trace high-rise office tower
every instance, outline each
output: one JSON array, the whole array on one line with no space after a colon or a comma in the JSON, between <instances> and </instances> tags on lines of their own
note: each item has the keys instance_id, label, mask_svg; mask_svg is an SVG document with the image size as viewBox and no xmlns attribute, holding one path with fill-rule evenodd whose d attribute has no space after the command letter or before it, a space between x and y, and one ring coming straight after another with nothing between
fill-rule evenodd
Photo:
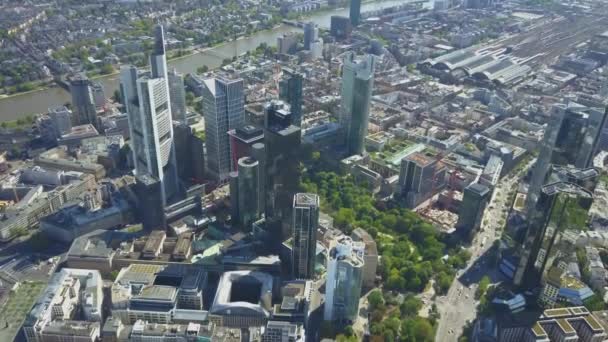
<instances>
[{"instance_id":1,"label":"high-rise office tower","mask_svg":"<svg viewBox=\"0 0 608 342\"><path fill-rule=\"evenodd\" d=\"M307 50L311 50L311 46L318 38L318 30L314 22L310 21L312 22L305 23L304 26L304 49Z\"/></svg>"},{"instance_id":2,"label":"high-rise office tower","mask_svg":"<svg viewBox=\"0 0 608 342\"><path fill-rule=\"evenodd\" d=\"M192 128L182 121L177 121L173 120L173 126L174 138L173 138L175 149L177 171L179 179L184 180L190 180L193 176L194 167L193 158L193 152L192 141L194 136Z\"/></svg>"},{"instance_id":3,"label":"high-rise office tower","mask_svg":"<svg viewBox=\"0 0 608 342\"><path fill-rule=\"evenodd\" d=\"M165 50L164 30L162 25L156 25L154 32L154 47L150 57L151 78L165 78L168 87L168 79L167 75L168 71L167 66Z\"/></svg>"},{"instance_id":4,"label":"high-rise office tower","mask_svg":"<svg viewBox=\"0 0 608 342\"><path fill-rule=\"evenodd\" d=\"M377 245L372 236L366 231L361 228L357 228L353 230L351 236L354 242L363 242L365 248L364 253L364 263L362 284L363 288L371 289L375 286L377 267L379 262Z\"/></svg>"},{"instance_id":5,"label":"high-rise office tower","mask_svg":"<svg viewBox=\"0 0 608 342\"><path fill-rule=\"evenodd\" d=\"M312 279L314 275L316 248L316 234L318 225L319 213L319 199L318 195L309 193L299 193L294 196L293 203L292 226L293 230L292 265L292 273L295 279Z\"/></svg>"},{"instance_id":6,"label":"high-rise office tower","mask_svg":"<svg viewBox=\"0 0 608 342\"><path fill-rule=\"evenodd\" d=\"M243 228L250 229L253 222L260 218L259 194L260 190L259 183L259 172L260 174L259 162L252 157L243 157L238 160L238 173L231 172L231 178L230 189L231 195L232 215L232 220L237 223ZM234 196L237 198L232 198Z\"/></svg>"},{"instance_id":7,"label":"high-rise office tower","mask_svg":"<svg viewBox=\"0 0 608 342\"><path fill-rule=\"evenodd\" d=\"M142 223L144 229L148 231L155 230L164 230L166 226L163 198L162 197L162 184L158 178L144 173L144 174L136 176L136 182L134 187L134 191L138 200L137 212L138 216Z\"/></svg>"},{"instance_id":8,"label":"high-rise office tower","mask_svg":"<svg viewBox=\"0 0 608 342\"><path fill-rule=\"evenodd\" d=\"M244 106L243 79L222 79L216 78L204 80L203 94L202 96L205 125L207 156L206 160L207 164L206 168L207 172L219 182L227 181L230 170L235 169L232 164L229 136L227 132L233 129L239 128L244 125L245 117Z\"/></svg>"},{"instance_id":9,"label":"high-rise office tower","mask_svg":"<svg viewBox=\"0 0 608 342\"><path fill-rule=\"evenodd\" d=\"M458 220L456 227L463 236L469 237L479 229L483 213L490 196L490 189L486 186L479 183L472 183L465 188L464 190L462 202L460 206Z\"/></svg>"},{"instance_id":10,"label":"high-rise office tower","mask_svg":"<svg viewBox=\"0 0 608 342\"><path fill-rule=\"evenodd\" d=\"M361 10L361 0L351 0L350 3L350 21L352 25L353 26L358 26L360 22Z\"/></svg>"},{"instance_id":11,"label":"high-rise office tower","mask_svg":"<svg viewBox=\"0 0 608 342\"><path fill-rule=\"evenodd\" d=\"M364 153L364 140L367 134L368 130L370 103L372 94L375 59L371 54L362 59L356 61L354 53L350 52L345 56L343 65L341 95L340 122L345 132L347 152L349 156Z\"/></svg>"},{"instance_id":12,"label":"high-rise office tower","mask_svg":"<svg viewBox=\"0 0 608 342\"><path fill-rule=\"evenodd\" d=\"M173 68L168 74L169 89L170 93L171 105L171 111L173 120L178 121L185 123L187 121L186 117L187 113L186 104L184 81L183 74L179 73Z\"/></svg>"},{"instance_id":13,"label":"high-rise office tower","mask_svg":"<svg viewBox=\"0 0 608 342\"><path fill-rule=\"evenodd\" d=\"M91 85L91 91L94 103L97 108L103 108L106 102L106 99L103 84L99 82L92 82Z\"/></svg>"},{"instance_id":14,"label":"high-rise office tower","mask_svg":"<svg viewBox=\"0 0 608 342\"><path fill-rule=\"evenodd\" d=\"M283 68L283 77L279 84L280 99L286 102L290 105L290 110L292 118L292 124L301 128L302 122L302 113L303 79L303 75L295 70Z\"/></svg>"},{"instance_id":15,"label":"high-rise office tower","mask_svg":"<svg viewBox=\"0 0 608 342\"><path fill-rule=\"evenodd\" d=\"M276 230L273 235L282 242L291 234L290 224L292 198L299 189L300 176L299 161L301 131L299 127L292 125L291 114L279 100L267 105L265 121L265 156L264 160L265 168L265 181L264 185L266 194L265 205L265 212L267 223L277 223Z\"/></svg>"},{"instance_id":16,"label":"high-rise office tower","mask_svg":"<svg viewBox=\"0 0 608 342\"><path fill-rule=\"evenodd\" d=\"M352 25L349 18L341 16L331 16L330 31L331 36L339 40L346 39L350 37L352 30Z\"/></svg>"},{"instance_id":17,"label":"high-rise office tower","mask_svg":"<svg viewBox=\"0 0 608 342\"><path fill-rule=\"evenodd\" d=\"M265 145L262 143L256 143L252 145L250 154L254 159L258 161L259 165L258 182L259 189L258 198L258 203L259 207L258 212L263 213L265 212L266 194L266 189L265 185L266 179L266 169L265 160L266 156Z\"/></svg>"},{"instance_id":18,"label":"high-rise office tower","mask_svg":"<svg viewBox=\"0 0 608 342\"><path fill-rule=\"evenodd\" d=\"M592 203L593 193L586 188L591 180L595 179L599 175L596 169L572 169L564 171L558 167L553 167L545 183L542 187L534 209L528 213L528 228L522 249L518 267L514 277L514 284L530 288L537 286L546 269L550 268L558 258L562 251L559 247L564 231L571 230L576 233L584 228L589 209Z\"/></svg>"},{"instance_id":19,"label":"high-rise office tower","mask_svg":"<svg viewBox=\"0 0 608 342\"><path fill-rule=\"evenodd\" d=\"M398 183L398 191L401 197L405 202L405 206L409 208L414 208L427 199L432 196L434 191L441 188L445 185L445 167L435 158L419 152L415 152L402 159Z\"/></svg>"},{"instance_id":20,"label":"high-rise office tower","mask_svg":"<svg viewBox=\"0 0 608 342\"><path fill-rule=\"evenodd\" d=\"M236 171L238 166L237 163L240 158L253 155L252 154L253 145L259 143L263 143L264 136L264 132L262 128L251 125L247 125L234 129L227 132L229 136L231 156L233 167L232 171Z\"/></svg>"},{"instance_id":21,"label":"high-rise office tower","mask_svg":"<svg viewBox=\"0 0 608 342\"><path fill-rule=\"evenodd\" d=\"M324 315L324 320L343 322L349 324L355 321L358 315L359 303L361 292L364 262L363 260L364 252L364 243L360 242L353 242L351 238L343 236L336 241L331 242L327 264L326 294L325 298Z\"/></svg>"},{"instance_id":22,"label":"high-rise office tower","mask_svg":"<svg viewBox=\"0 0 608 342\"><path fill-rule=\"evenodd\" d=\"M155 31L155 49L150 57L151 67L150 77L138 77L137 69L133 67L122 67L121 72L121 91L126 103L135 169L137 175L147 174L158 178L162 185L162 193L163 201L165 205L178 188L178 182L175 151L173 137L173 131L169 90L167 77L162 26L158 26Z\"/></svg>"},{"instance_id":23,"label":"high-rise office tower","mask_svg":"<svg viewBox=\"0 0 608 342\"><path fill-rule=\"evenodd\" d=\"M58 138L62 135L70 132L72 128L72 112L68 111L70 110L64 106L56 106L58 107L49 108L48 114L51 119L53 123L54 133L55 137Z\"/></svg>"},{"instance_id":24,"label":"high-rise office tower","mask_svg":"<svg viewBox=\"0 0 608 342\"><path fill-rule=\"evenodd\" d=\"M72 106L74 114L74 121L76 125L91 124L98 128L98 118L90 81L84 74L78 74L70 79L70 91L72 99Z\"/></svg>"},{"instance_id":25,"label":"high-rise office tower","mask_svg":"<svg viewBox=\"0 0 608 342\"><path fill-rule=\"evenodd\" d=\"M562 165L574 165L575 167L582 168L590 167L598 145L601 132L606 120L606 110L598 108L591 108L574 103L570 103L564 107L562 105L560 109L565 111L555 143L555 147L552 159L553 164Z\"/></svg>"}]
</instances>

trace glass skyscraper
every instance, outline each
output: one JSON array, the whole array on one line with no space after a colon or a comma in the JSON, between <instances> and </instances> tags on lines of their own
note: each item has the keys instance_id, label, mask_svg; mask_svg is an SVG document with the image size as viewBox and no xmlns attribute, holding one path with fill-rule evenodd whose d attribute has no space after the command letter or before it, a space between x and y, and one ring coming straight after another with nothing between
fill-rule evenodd
<instances>
[{"instance_id":1,"label":"glass skyscraper","mask_svg":"<svg viewBox=\"0 0 608 342\"><path fill-rule=\"evenodd\" d=\"M361 0L351 0L350 3L350 10L349 15L350 13L350 19L351 23L353 26L357 26L360 22L361 12Z\"/></svg>"},{"instance_id":2,"label":"glass skyscraper","mask_svg":"<svg viewBox=\"0 0 608 342\"><path fill-rule=\"evenodd\" d=\"M290 105L290 110L292 118L292 124L301 128L302 122L302 113L303 79L303 75L300 73L288 68L283 68L283 77L279 84L279 93L280 99L286 102Z\"/></svg>"},{"instance_id":3,"label":"glass skyscraper","mask_svg":"<svg viewBox=\"0 0 608 342\"><path fill-rule=\"evenodd\" d=\"M528 230L523 244L518 268L515 274L514 284L529 287L535 287L545 272L559 257L563 250L560 246L565 231L572 231L576 233L585 228L589 209L592 203L593 194L591 190L593 181L599 173L594 169L562 169L558 167L552 170L545 185L541 188L540 195L533 210L528 214Z\"/></svg>"},{"instance_id":4,"label":"glass skyscraper","mask_svg":"<svg viewBox=\"0 0 608 342\"><path fill-rule=\"evenodd\" d=\"M230 171L236 168L233 164L231 156L229 131L243 126L245 122L243 83L243 79L225 79L216 78L204 80L204 85L202 98L203 104L203 112L205 120L205 125L207 156L206 160L207 164L206 171L220 183L228 179Z\"/></svg>"},{"instance_id":5,"label":"glass skyscraper","mask_svg":"<svg viewBox=\"0 0 608 342\"><path fill-rule=\"evenodd\" d=\"M373 80L375 65L375 58L371 55L367 55L364 59L356 60L354 52L348 52L344 59L342 75L340 121L345 133L346 139L347 156L364 153L364 140L368 132L368 128L370 104L373 87Z\"/></svg>"},{"instance_id":6,"label":"glass skyscraper","mask_svg":"<svg viewBox=\"0 0 608 342\"><path fill-rule=\"evenodd\" d=\"M364 251L365 247L363 242L353 242L350 237L343 236L337 240L332 242L329 252L327 264L326 294L325 298L324 315L324 320L342 322L347 324L351 324L357 319L359 308L363 275L364 261Z\"/></svg>"},{"instance_id":7,"label":"glass skyscraper","mask_svg":"<svg viewBox=\"0 0 608 342\"><path fill-rule=\"evenodd\" d=\"M293 203L292 225L293 229L292 264L292 272L295 279L312 279L314 276L314 272L316 249L316 234L318 226L319 212L319 205L320 201L318 195L309 193L299 193L294 196Z\"/></svg>"}]
</instances>

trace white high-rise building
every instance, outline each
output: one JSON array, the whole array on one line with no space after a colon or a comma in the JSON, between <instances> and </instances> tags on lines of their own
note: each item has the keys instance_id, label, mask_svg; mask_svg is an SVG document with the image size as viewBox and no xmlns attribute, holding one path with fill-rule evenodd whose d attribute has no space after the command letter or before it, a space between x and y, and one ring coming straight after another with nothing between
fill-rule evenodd
<instances>
[{"instance_id":1,"label":"white high-rise building","mask_svg":"<svg viewBox=\"0 0 608 342\"><path fill-rule=\"evenodd\" d=\"M171 104L171 109L173 120L180 121L186 123L186 114L187 114L185 93L184 80L183 74L179 73L174 69L168 73L168 78L170 94Z\"/></svg>"},{"instance_id":2,"label":"white high-rise building","mask_svg":"<svg viewBox=\"0 0 608 342\"><path fill-rule=\"evenodd\" d=\"M325 296L324 317L325 321L335 321L344 322L350 324L356 320L358 314L359 302L362 284L364 263L364 254L365 246L363 242L354 242L350 237L342 236L332 242L329 251L327 263L326 297Z\"/></svg>"},{"instance_id":3,"label":"white high-rise building","mask_svg":"<svg viewBox=\"0 0 608 342\"><path fill-rule=\"evenodd\" d=\"M163 185L162 190L163 201L165 205L178 188L178 183L172 121L170 95L168 83L166 61L164 50L164 38L162 26L158 26L155 31L155 49L150 57L151 69L150 75L139 77L136 67L122 67L121 72L121 90L128 114L131 140L136 175L147 174L157 177Z\"/></svg>"},{"instance_id":4,"label":"white high-rise building","mask_svg":"<svg viewBox=\"0 0 608 342\"><path fill-rule=\"evenodd\" d=\"M234 167L231 155L230 139L227 132L233 129L239 128L243 126L245 122L243 83L243 79L222 79L214 78L204 80L203 94L202 96L205 125L207 155L206 160L206 170L220 183L229 179L229 173Z\"/></svg>"}]
</instances>

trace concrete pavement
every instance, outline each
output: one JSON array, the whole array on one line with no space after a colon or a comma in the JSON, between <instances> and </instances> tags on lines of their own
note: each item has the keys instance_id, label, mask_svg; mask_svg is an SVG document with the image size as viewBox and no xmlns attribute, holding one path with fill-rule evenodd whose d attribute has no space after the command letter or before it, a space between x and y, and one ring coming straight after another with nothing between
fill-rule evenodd
<instances>
[{"instance_id":1,"label":"concrete pavement","mask_svg":"<svg viewBox=\"0 0 608 342\"><path fill-rule=\"evenodd\" d=\"M487 256L489 250L495 241L499 239L506 220L506 213L513 201L512 193L529 167L533 164L534 160L531 160L522 171L512 176L507 176L500 181L493 193L484 213L481 229L468 249L471 253L471 258L464 270L459 272L453 282L446 296L439 297L436 301L440 317L435 339L437 341L456 341L461 334L467 321L473 321L476 317L476 308L478 303L475 299L477 284L484 275L488 275L494 281L497 277L495 270L495 265L489 265Z\"/></svg>"}]
</instances>

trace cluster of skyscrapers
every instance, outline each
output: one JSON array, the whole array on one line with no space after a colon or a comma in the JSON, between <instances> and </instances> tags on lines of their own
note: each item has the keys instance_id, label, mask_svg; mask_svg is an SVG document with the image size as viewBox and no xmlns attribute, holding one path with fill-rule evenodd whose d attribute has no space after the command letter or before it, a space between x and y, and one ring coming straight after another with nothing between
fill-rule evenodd
<instances>
[{"instance_id":1,"label":"cluster of skyscrapers","mask_svg":"<svg viewBox=\"0 0 608 342\"><path fill-rule=\"evenodd\" d=\"M564 262L564 258L572 251L572 243L565 238L566 231L579 229L577 219L586 214L593 200L593 193L599 172L591 166L597 147L602 128L606 120L606 112L577 105L567 104L557 104L552 108L550 120L543 139L537 159L531 173L526 202L526 220L528 224L520 254L519 264L514 275L514 284L524 287L533 287L538 285L552 267Z\"/></svg>"}]
</instances>

